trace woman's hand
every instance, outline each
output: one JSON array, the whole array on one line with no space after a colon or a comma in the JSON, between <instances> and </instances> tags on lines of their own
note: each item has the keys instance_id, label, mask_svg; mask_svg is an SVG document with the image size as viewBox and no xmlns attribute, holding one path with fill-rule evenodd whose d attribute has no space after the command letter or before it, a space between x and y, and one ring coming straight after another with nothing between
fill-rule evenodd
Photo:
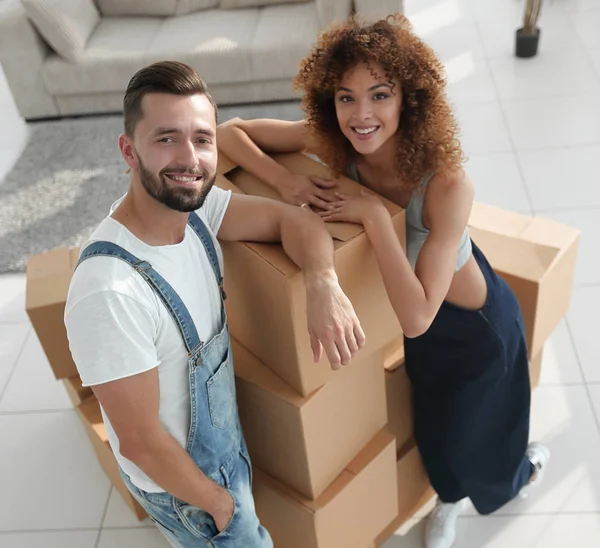
<instances>
[{"instance_id":1,"label":"woman's hand","mask_svg":"<svg viewBox=\"0 0 600 548\"><path fill-rule=\"evenodd\" d=\"M359 195L349 195L335 192L336 201L331 202L331 208L326 211L319 213L325 222L349 222L363 225L368 218L374 215L379 215L385 207L379 197L375 194L364 189L362 189Z\"/></svg>"},{"instance_id":2,"label":"woman's hand","mask_svg":"<svg viewBox=\"0 0 600 548\"><path fill-rule=\"evenodd\" d=\"M322 210L328 210L330 207L330 203L336 199L331 189L335 188L336 184L335 181L327 180L318 177L295 174L291 174L279 183L277 188L285 202L294 205L302 207L309 207L313 206Z\"/></svg>"}]
</instances>

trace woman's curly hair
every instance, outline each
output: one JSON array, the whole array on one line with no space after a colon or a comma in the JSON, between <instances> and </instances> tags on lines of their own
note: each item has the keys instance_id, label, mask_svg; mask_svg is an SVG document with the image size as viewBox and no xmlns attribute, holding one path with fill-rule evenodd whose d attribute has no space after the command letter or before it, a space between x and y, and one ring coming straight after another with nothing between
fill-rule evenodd
<instances>
[{"instance_id":1,"label":"woman's curly hair","mask_svg":"<svg viewBox=\"0 0 600 548\"><path fill-rule=\"evenodd\" d=\"M432 50L413 33L411 23L403 15L393 15L373 23L362 23L354 16L344 23L335 25L322 33L315 47L302 62L294 83L295 87L303 91L303 106L311 136L322 160L338 173L345 173L355 154L354 149L342 133L336 117L335 96L343 75L360 63L376 63L382 66L388 79L400 81L402 96L402 107L397 135L397 163L399 176L405 185L417 186L425 175L440 171L445 172L459 169L464 159L458 136L457 123L445 95L446 83L443 66Z\"/></svg>"}]
</instances>

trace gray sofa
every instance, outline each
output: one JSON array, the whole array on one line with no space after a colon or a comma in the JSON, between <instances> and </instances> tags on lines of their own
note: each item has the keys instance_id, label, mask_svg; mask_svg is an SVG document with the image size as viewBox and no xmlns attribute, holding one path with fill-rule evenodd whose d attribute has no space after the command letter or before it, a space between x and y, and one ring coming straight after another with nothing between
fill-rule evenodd
<instances>
[{"instance_id":1,"label":"gray sofa","mask_svg":"<svg viewBox=\"0 0 600 548\"><path fill-rule=\"evenodd\" d=\"M180 60L194 66L205 80L219 104L248 103L296 98L291 82L300 61L315 41L320 30L334 21L348 18L356 2L368 8L369 15L384 15L401 9L401 0L2 0L0 4L0 60L21 115L27 119L121 111L124 90L135 71L152 62L167 59Z\"/></svg>"}]
</instances>

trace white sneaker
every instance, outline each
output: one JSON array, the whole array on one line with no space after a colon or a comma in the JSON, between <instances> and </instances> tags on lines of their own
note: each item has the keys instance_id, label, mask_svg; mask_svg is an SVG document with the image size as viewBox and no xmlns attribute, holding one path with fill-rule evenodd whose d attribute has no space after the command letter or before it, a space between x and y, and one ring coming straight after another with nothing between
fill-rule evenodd
<instances>
[{"instance_id":1,"label":"white sneaker","mask_svg":"<svg viewBox=\"0 0 600 548\"><path fill-rule=\"evenodd\" d=\"M465 507L467 499L463 499L455 503L443 503L439 502L427 518L424 535L426 548L450 548L454 543L456 535L456 522L458 517Z\"/></svg>"},{"instance_id":2,"label":"white sneaker","mask_svg":"<svg viewBox=\"0 0 600 548\"><path fill-rule=\"evenodd\" d=\"M520 498L527 498L528 494L530 488L539 484L543 479L546 467L551 455L550 450L545 446L537 442L533 442L528 445L526 453L529 460L534 465L535 471L533 479L519 491Z\"/></svg>"}]
</instances>

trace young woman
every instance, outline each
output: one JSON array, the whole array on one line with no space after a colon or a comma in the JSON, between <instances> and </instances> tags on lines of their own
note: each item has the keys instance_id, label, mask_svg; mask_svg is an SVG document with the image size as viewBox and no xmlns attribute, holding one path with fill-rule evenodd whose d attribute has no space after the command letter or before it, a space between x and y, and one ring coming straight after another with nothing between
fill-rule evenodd
<instances>
[{"instance_id":1,"label":"young woman","mask_svg":"<svg viewBox=\"0 0 600 548\"><path fill-rule=\"evenodd\" d=\"M470 239L467 226L473 199L473 186L461 167L464 158L457 136L457 125L446 99L443 68L432 51L414 35L407 19L399 15L370 24L362 24L354 19L323 32L316 47L303 62L295 83L304 93L305 122L236 119L218 128L218 145L227 156L274 187L288 203L315 208L326 222L345 221L363 224L374 249L389 297L405 335L406 367L414 389L415 435L430 480L441 500L426 522L425 543L428 548L448 548L454 543L456 519L467 496L482 515L493 512L540 479L550 452L538 443L529 444L530 383L523 321L517 300L507 284L495 274L483 254ZM335 182L292 174L266 154L303 150L313 152L335 171L351 177L366 187L358 197L335 193ZM406 251L402 248L385 207L372 191L384 196L406 209Z\"/></svg>"}]
</instances>

